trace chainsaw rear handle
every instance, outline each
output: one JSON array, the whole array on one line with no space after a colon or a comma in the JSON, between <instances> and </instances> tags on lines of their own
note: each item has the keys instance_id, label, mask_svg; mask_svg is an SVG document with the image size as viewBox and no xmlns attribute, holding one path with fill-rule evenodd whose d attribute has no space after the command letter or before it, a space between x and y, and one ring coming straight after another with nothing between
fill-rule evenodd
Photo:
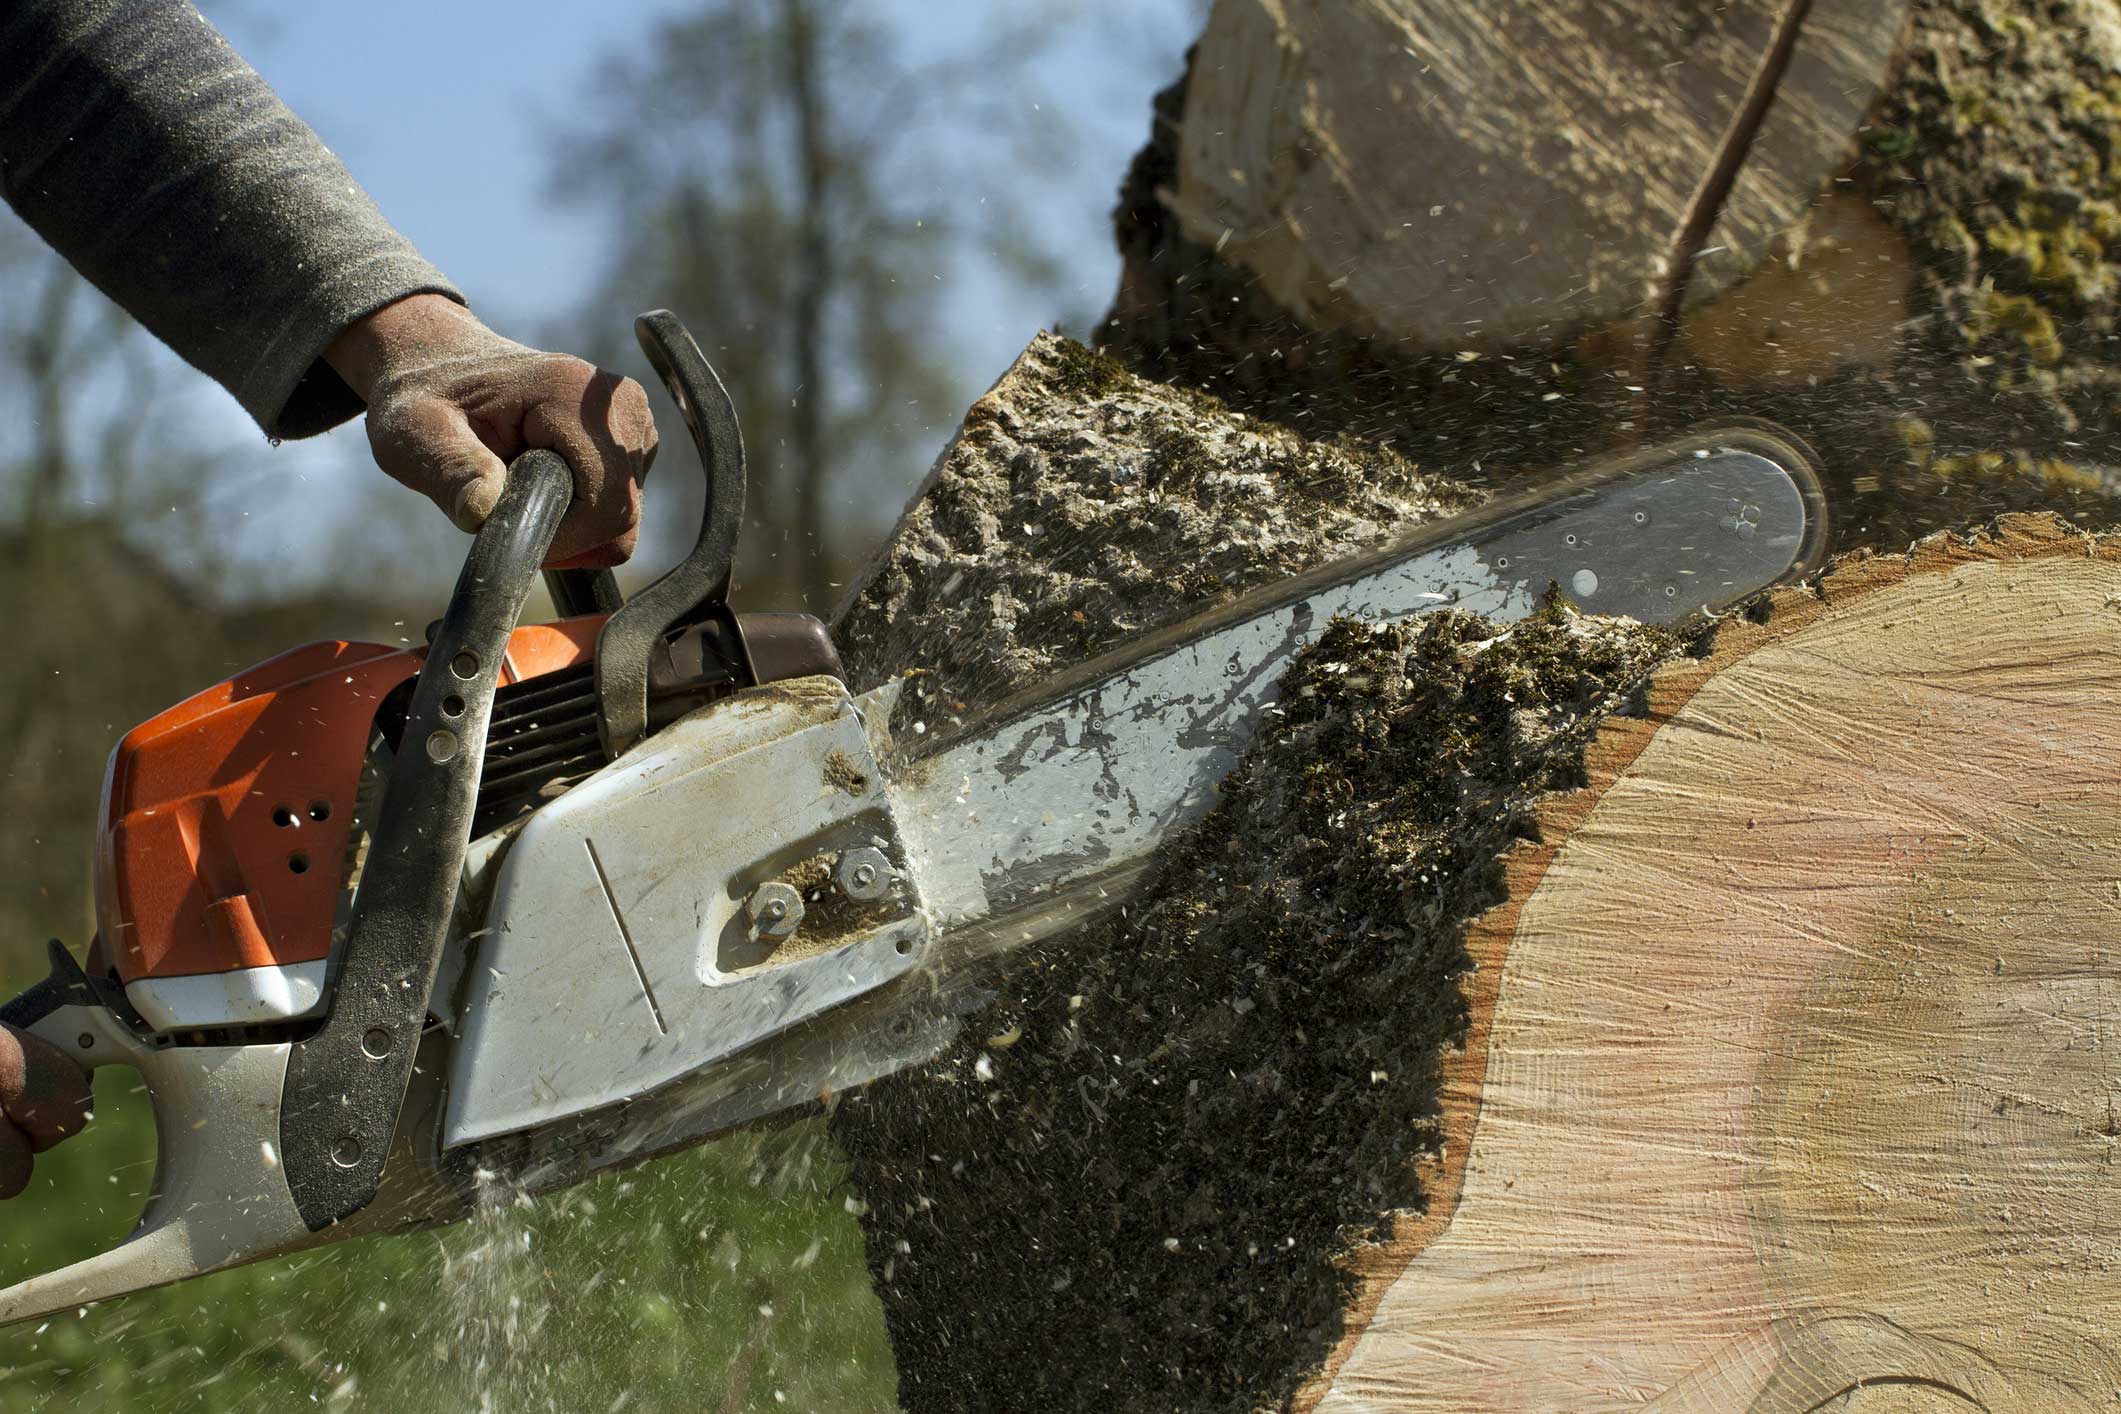
<instances>
[{"instance_id":1,"label":"chainsaw rear handle","mask_svg":"<svg viewBox=\"0 0 2121 1414\"><path fill-rule=\"evenodd\" d=\"M148 1199L132 1235L106 1251L0 1290L0 1326L35 1318L294 1250L326 1239L305 1226L277 1167L277 1128L288 1043L215 1046L156 1045L135 1031L108 1006L67 1001L23 1028L58 1047L88 1071L109 1064L127 1065L140 1072L152 1104L156 1128L157 1167Z\"/></svg>"},{"instance_id":2,"label":"chainsaw rear handle","mask_svg":"<svg viewBox=\"0 0 2121 1414\"><path fill-rule=\"evenodd\" d=\"M36 1030L39 1023L64 1006L107 1006L124 1018L131 1015L121 989L108 978L95 978L84 972L63 943L54 938L47 943L49 975L0 1005L0 1022L24 1031Z\"/></svg>"},{"instance_id":3,"label":"chainsaw rear handle","mask_svg":"<svg viewBox=\"0 0 2121 1414\"><path fill-rule=\"evenodd\" d=\"M134 1234L106 1252L0 1290L0 1325L316 1244L373 1198L393 1139L460 882L493 697L510 633L572 496L573 473L555 453L533 450L514 461L499 503L475 539L422 668L371 838L345 942L332 956L328 1016L302 1041L179 1046L142 1034L114 983L87 975L55 944L51 975L0 1009L0 1018L54 1043L87 1071L112 1063L140 1070L152 1100L157 1132L157 1176Z\"/></svg>"}]
</instances>

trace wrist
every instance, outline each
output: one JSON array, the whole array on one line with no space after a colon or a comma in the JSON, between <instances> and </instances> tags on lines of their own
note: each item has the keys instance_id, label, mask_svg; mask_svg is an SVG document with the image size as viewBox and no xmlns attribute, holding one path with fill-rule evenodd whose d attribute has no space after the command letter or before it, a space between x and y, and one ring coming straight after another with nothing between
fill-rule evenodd
<instances>
[{"instance_id":1,"label":"wrist","mask_svg":"<svg viewBox=\"0 0 2121 1414\"><path fill-rule=\"evenodd\" d=\"M346 326L324 351L323 359L365 403L373 404L377 387L409 359L422 363L433 362L436 349L484 328L468 309L448 297L430 292L406 296Z\"/></svg>"}]
</instances>

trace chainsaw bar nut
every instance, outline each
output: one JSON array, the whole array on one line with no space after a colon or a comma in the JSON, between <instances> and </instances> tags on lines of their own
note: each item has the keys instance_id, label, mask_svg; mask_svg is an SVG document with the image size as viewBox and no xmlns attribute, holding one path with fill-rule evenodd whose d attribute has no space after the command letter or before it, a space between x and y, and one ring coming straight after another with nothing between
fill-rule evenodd
<instances>
[{"instance_id":1,"label":"chainsaw bar nut","mask_svg":"<svg viewBox=\"0 0 2121 1414\"><path fill-rule=\"evenodd\" d=\"M805 906L798 890L781 881L770 881L759 886L747 901L747 914L753 931L759 938L776 940L785 939L795 933L804 915Z\"/></svg>"},{"instance_id":2,"label":"chainsaw bar nut","mask_svg":"<svg viewBox=\"0 0 2121 1414\"><path fill-rule=\"evenodd\" d=\"M844 852L839 862L835 877L840 890L849 898L862 903L883 898L890 890L893 880L893 871L887 858L881 850L871 847L861 847Z\"/></svg>"}]
</instances>

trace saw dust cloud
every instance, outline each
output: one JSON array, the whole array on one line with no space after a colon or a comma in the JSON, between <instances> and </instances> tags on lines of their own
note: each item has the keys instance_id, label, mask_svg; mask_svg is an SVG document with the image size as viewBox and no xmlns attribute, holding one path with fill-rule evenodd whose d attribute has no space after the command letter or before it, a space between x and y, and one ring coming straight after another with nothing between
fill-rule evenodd
<instances>
[{"instance_id":1,"label":"saw dust cloud","mask_svg":"<svg viewBox=\"0 0 2121 1414\"><path fill-rule=\"evenodd\" d=\"M817 1120L746 1134L535 1200L490 1185L471 1219L427 1235L362 1240L208 1277L0 1334L0 1411L185 1411L248 1414L303 1408L406 1411L548 1411L565 1414L667 1409L873 1411L894 1407L893 1367L876 1298L864 1269L842 1160ZM39 1170L39 1180L104 1194L101 1241L116 1240L138 1210L152 1166L151 1152L120 1159L105 1147L83 1150L80 1173ZM118 1116L145 1103L128 1085L101 1087L98 1107ZM148 1131L140 1126L113 1125L101 1132L135 1138Z\"/></svg>"}]
</instances>

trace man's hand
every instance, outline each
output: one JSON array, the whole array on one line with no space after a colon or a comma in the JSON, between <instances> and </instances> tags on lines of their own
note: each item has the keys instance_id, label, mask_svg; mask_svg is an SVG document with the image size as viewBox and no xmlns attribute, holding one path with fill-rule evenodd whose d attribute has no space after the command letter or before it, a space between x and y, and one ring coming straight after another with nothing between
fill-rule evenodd
<instances>
[{"instance_id":1,"label":"man's hand","mask_svg":"<svg viewBox=\"0 0 2121 1414\"><path fill-rule=\"evenodd\" d=\"M86 1074L56 1047L38 1037L0 1025L0 1199L15 1197L29 1183L33 1156L83 1129L89 1116L91 1092Z\"/></svg>"},{"instance_id":2,"label":"man's hand","mask_svg":"<svg viewBox=\"0 0 2121 1414\"><path fill-rule=\"evenodd\" d=\"M467 310L441 295L414 295L346 328L327 350L324 358L367 404L367 434L377 462L390 476L430 497L462 530L477 530L498 500L508 460L531 448L560 452L575 472L575 497L548 554L547 568L615 565L631 555L638 535L641 484L654 457L657 438L646 395L638 383L566 355L540 352L497 336Z\"/></svg>"}]
</instances>

